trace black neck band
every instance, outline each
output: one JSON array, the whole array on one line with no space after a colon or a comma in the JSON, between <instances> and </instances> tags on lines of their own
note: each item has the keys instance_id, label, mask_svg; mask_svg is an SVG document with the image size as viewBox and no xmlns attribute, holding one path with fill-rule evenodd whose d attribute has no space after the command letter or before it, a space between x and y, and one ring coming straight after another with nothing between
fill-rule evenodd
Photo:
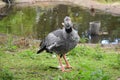
<instances>
[{"instance_id":1,"label":"black neck band","mask_svg":"<svg viewBox=\"0 0 120 80\"><path fill-rule=\"evenodd\" d=\"M69 29L65 29L66 32L68 33L72 32L72 28L70 27Z\"/></svg>"}]
</instances>

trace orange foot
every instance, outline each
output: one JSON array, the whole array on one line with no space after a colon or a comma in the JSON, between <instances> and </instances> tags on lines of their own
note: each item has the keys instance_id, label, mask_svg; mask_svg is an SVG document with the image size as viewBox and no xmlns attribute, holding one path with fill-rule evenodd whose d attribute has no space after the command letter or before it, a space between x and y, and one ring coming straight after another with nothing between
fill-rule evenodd
<instances>
[{"instance_id":1,"label":"orange foot","mask_svg":"<svg viewBox=\"0 0 120 80\"><path fill-rule=\"evenodd\" d=\"M63 72L69 72L71 71L67 69L73 68L71 66L67 66L63 65L62 67L60 66L57 67ZM65 70L66 69L68 70Z\"/></svg>"},{"instance_id":2,"label":"orange foot","mask_svg":"<svg viewBox=\"0 0 120 80\"><path fill-rule=\"evenodd\" d=\"M62 72L70 72L72 70L62 70Z\"/></svg>"},{"instance_id":3,"label":"orange foot","mask_svg":"<svg viewBox=\"0 0 120 80\"><path fill-rule=\"evenodd\" d=\"M66 69L72 69L72 66L65 66Z\"/></svg>"},{"instance_id":4,"label":"orange foot","mask_svg":"<svg viewBox=\"0 0 120 80\"><path fill-rule=\"evenodd\" d=\"M65 68L61 68L61 71L64 72L69 72L71 71L67 69L67 71Z\"/></svg>"}]
</instances>

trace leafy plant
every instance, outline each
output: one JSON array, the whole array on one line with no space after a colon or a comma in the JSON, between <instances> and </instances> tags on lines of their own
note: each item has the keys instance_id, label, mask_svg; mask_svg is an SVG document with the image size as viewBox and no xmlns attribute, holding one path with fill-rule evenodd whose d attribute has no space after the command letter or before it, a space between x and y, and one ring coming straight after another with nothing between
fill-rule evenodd
<instances>
[{"instance_id":1,"label":"leafy plant","mask_svg":"<svg viewBox=\"0 0 120 80\"><path fill-rule=\"evenodd\" d=\"M12 35L8 35L7 42L6 46L5 44L6 50L11 51L15 51L17 48L17 46L13 45L13 39Z\"/></svg>"},{"instance_id":2,"label":"leafy plant","mask_svg":"<svg viewBox=\"0 0 120 80\"><path fill-rule=\"evenodd\" d=\"M115 2L119 2L119 0L95 0L103 3L110 3Z\"/></svg>"},{"instance_id":3,"label":"leafy plant","mask_svg":"<svg viewBox=\"0 0 120 80\"><path fill-rule=\"evenodd\" d=\"M13 73L6 68L2 69L0 69L0 80L13 80L14 78Z\"/></svg>"},{"instance_id":4,"label":"leafy plant","mask_svg":"<svg viewBox=\"0 0 120 80\"><path fill-rule=\"evenodd\" d=\"M68 53L70 53L70 55L82 56L86 56L91 53L92 49L91 49L88 47L83 45L79 45L81 46L78 46Z\"/></svg>"},{"instance_id":5,"label":"leafy plant","mask_svg":"<svg viewBox=\"0 0 120 80\"><path fill-rule=\"evenodd\" d=\"M91 74L90 80L109 80L110 78L110 76L103 71L104 70L99 69L97 70L96 70L92 72L91 72L90 76Z\"/></svg>"},{"instance_id":6,"label":"leafy plant","mask_svg":"<svg viewBox=\"0 0 120 80\"><path fill-rule=\"evenodd\" d=\"M104 57L103 53L104 53L98 44L95 48L92 48L88 46L82 45L80 45L78 46L68 53L70 53L70 55L79 56L77 57L82 56L91 56L93 58L97 60L102 60Z\"/></svg>"},{"instance_id":7,"label":"leafy plant","mask_svg":"<svg viewBox=\"0 0 120 80\"><path fill-rule=\"evenodd\" d=\"M118 65L120 66L120 53L118 53L117 60Z\"/></svg>"},{"instance_id":8,"label":"leafy plant","mask_svg":"<svg viewBox=\"0 0 120 80\"><path fill-rule=\"evenodd\" d=\"M83 43L87 42L88 38L80 38L80 42Z\"/></svg>"},{"instance_id":9,"label":"leafy plant","mask_svg":"<svg viewBox=\"0 0 120 80\"><path fill-rule=\"evenodd\" d=\"M112 68L117 69L119 70L120 68L120 55L119 53L116 57L116 58L113 62L109 64Z\"/></svg>"},{"instance_id":10,"label":"leafy plant","mask_svg":"<svg viewBox=\"0 0 120 80\"><path fill-rule=\"evenodd\" d=\"M35 55L34 51L27 50L22 53L20 53L20 56L24 58L24 57L28 57L32 59L35 59Z\"/></svg>"},{"instance_id":11,"label":"leafy plant","mask_svg":"<svg viewBox=\"0 0 120 80\"><path fill-rule=\"evenodd\" d=\"M2 77L0 80L3 80L3 77L6 78L4 80L8 80L10 79L6 79L8 75L14 78L13 79L15 80L19 79L22 80L116 80L117 76L118 78L120 74L119 71L119 62L120 56L114 52L113 52L109 54L106 52L107 53L106 55L98 45L97 48L90 47L83 45L79 45L69 53L72 53L66 56L70 58L69 61L70 63L73 68L70 72L66 72L64 73L57 69L53 69L48 67L51 66L58 66L57 62L57 58L52 58L51 55L44 52L42 54L38 55L35 54L36 48L24 49L20 49L21 51L17 53L16 52L12 52L12 53L16 53L15 55L6 53L6 51L1 51L0 49L0 54L2 54L0 57L0 64L5 67L10 67L12 70L10 71L9 69L5 70L1 68L0 69L0 77L2 72L7 73L9 74L4 77L2 73ZM101 57L99 62L95 59L99 56L96 57L96 52L102 54L102 59ZM12 73L10 72L12 71ZM13 73L14 75L13 77ZM52 74L53 73L55 74Z\"/></svg>"},{"instance_id":12,"label":"leafy plant","mask_svg":"<svg viewBox=\"0 0 120 80\"><path fill-rule=\"evenodd\" d=\"M98 70L95 70L91 71L93 70L86 71L80 70L78 74L77 72L77 75L73 76L76 78L73 80L109 80L110 78L111 77L102 70L100 69L96 69Z\"/></svg>"},{"instance_id":13,"label":"leafy plant","mask_svg":"<svg viewBox=\"0 0 120 80\"><path fill-rule=\"evenodd\" d=\"M96 60L100 60L104 58L103 53L103 52L100 47L99 45L95 47L95 50L94 57Z\"/></svg>"}]
</instances>

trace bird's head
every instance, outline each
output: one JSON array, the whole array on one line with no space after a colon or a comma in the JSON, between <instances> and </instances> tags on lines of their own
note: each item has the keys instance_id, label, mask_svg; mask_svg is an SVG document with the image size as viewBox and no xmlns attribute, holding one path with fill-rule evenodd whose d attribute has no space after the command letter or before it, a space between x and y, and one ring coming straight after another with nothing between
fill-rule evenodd
<instances>
[{"instance_id":1,"label":"bird's head","mask_svg":"<svg viewBox=\"0 0 120 80\"><path fill-rule=\"evenodd\" d=\"M73 25L73 24L70 17L68 16L67 15L64 19L64 25L66 29L70 29Z\"/></svg>"}]
</instances>

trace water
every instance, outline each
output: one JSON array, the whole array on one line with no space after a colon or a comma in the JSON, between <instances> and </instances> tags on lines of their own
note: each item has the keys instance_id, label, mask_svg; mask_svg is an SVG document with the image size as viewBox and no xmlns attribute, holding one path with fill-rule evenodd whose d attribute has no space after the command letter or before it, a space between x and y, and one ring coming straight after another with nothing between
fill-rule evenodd
<instances>
[{"instance_id":1,"label":"water","mask_svg":"<svg viewBox=\"0 0 120 80\"><path fill-rule=\"evenodd\" d=\"M0 33L11 34L19 36L27 37L31 37L37 39L41 39L45 37L48 33L59 28L63 28L62 23L65 16L68 15L72 18L72 20L77 28L81 37L86 37L90 39L89 41L93 43L97 43L101 41L101 39L107 38L108 39L112 40L116 38L120 38L120 16L113 16L107 13L96 10L94 11L96 12L95 15L92 15L89 9L83 8L84 7L79 7L75 5L69 5L59 4L59 5L41 6L19 6L15 5L8 8L10 9L4 7L2 13L3 13L6 15L2 17L0 15ZM91 36L87 35L87 31L88 31L90 26L89 23L93 21L97 21L101 23L101 24L98 35Z\"/></svg>"}]
</instances>

